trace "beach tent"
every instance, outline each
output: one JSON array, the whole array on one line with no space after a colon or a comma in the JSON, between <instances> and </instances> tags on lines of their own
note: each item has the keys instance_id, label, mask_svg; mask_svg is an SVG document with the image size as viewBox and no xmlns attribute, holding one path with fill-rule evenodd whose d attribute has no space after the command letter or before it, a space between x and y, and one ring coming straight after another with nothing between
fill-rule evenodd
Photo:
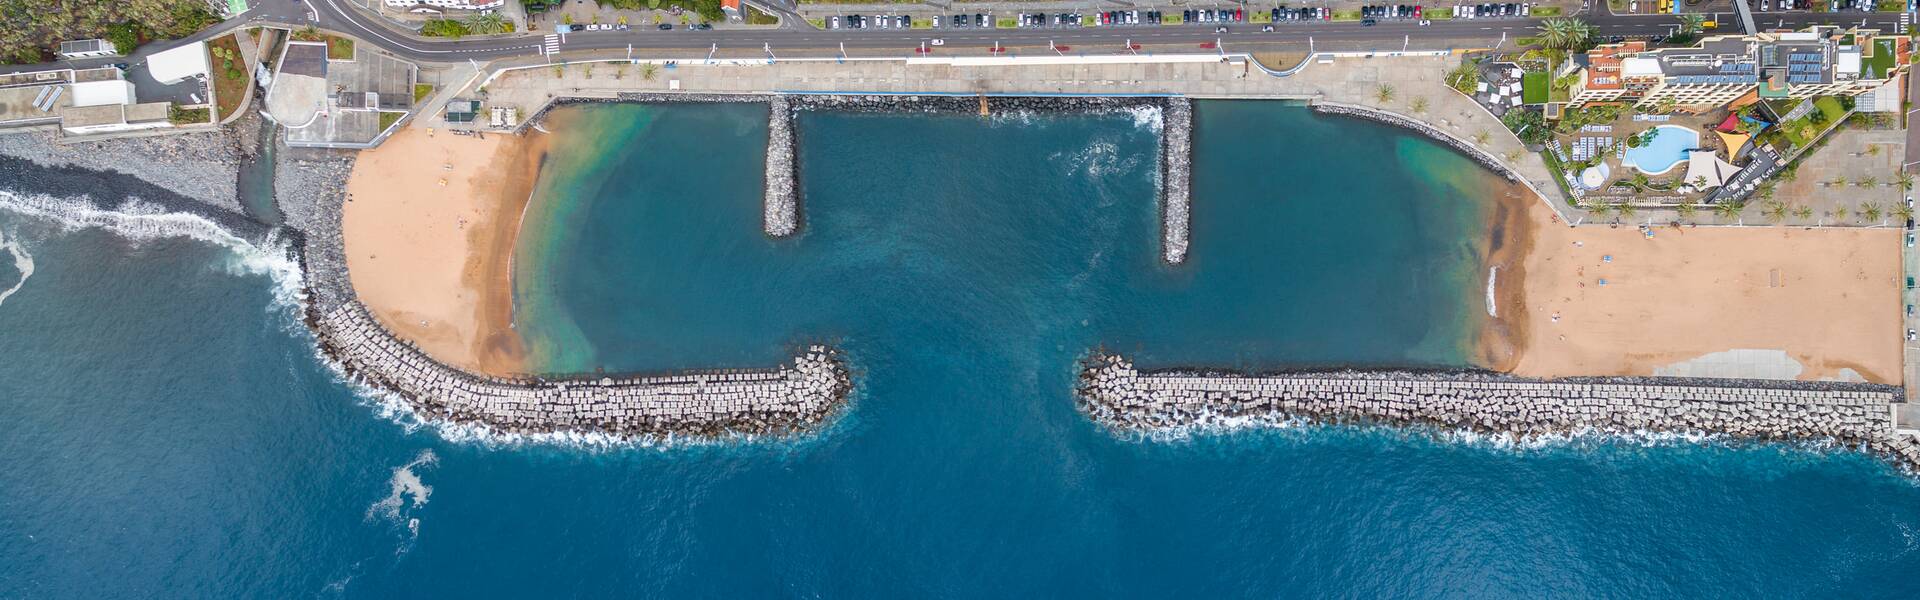
<instances>
[{"instance_id":1,"label":"beach tent","mask_svg":"<svg viewBox=\"0 0 1920 600\"><path fill-rule=\"evenodd\" d=\"M1725 161L1720 159L1714 151L1688 151L1688 168L1683 183L1690 185L1704 178L1706 182L1702 189L1722 186L1736 175L1740 169Z\"/></svg>"}]
</instances>

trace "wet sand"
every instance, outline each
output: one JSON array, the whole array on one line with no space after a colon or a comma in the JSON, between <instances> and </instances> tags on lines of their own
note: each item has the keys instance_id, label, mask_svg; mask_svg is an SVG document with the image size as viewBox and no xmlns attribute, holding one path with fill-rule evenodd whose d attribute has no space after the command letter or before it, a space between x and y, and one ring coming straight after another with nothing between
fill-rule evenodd
<instances>
[{"instance_id":1,"label":"wet sand","mask_svg":"<svg viewBox=\"0 0 1920 600\"><path fill-rule=\"evenodd\" d=\"M1513 371L1524 351L1530 324L1526 317L1527 259L1532 249L1535 233L1530 215L1533 210L1546 210L1527 187L1495 176L1488 176L1493 183L1488 187L1495 192L1493 204L1489 213L1486 253L1488 270L1480 274L1480 284L1474 291L1476 306L1485 306L1488 278L1493 278L1494 315L1485 319L1474 352L1476 365L1498 371Z\"/></svg>"},{"instance_id":2,"label":"wet sand","mask_svg":"<svg viewBox=\"0 0 1920 600\"><path fill-rule=\"evenodd\" d=\"M1901 384L1900 231L1893 229L1807 229L1796 227L1688 228L1655 225L1651 239L1634 226L1567 226L1530 195L1524 215L1526 235L1519 268L1500 270L1502 320L1513 313L1511 358L1489 365L1524 376L1547 377L1656 374L1662 368L1732 350L1779 351L1802 367L1795 375L1791 364L1780 360L1767 378L1836 379L1856 374L1874 383Z\"/></svg>"},{"instance_id":3,"label":"wet sand","mask_svg":"<svg viewBox=\"0 0 1920 600\"><path fill-rule=\"evenodd\" d=\"M521 219L545 153L545 137L535 132L524 136L492 135L481 138L403 129L377 149L361 153L350 179L343 226L350 276L358 297L387 328L418 345L434 359L465 370L494 375L510 375L525 372L525 351L512 323L511 259Z\"/></svg>"}]
</instances>

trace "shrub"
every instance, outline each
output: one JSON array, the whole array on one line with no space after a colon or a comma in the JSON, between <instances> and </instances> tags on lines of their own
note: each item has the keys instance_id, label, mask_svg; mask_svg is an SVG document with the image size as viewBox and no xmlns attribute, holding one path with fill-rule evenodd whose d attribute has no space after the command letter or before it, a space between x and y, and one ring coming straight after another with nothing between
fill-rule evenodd
<instances>
[{"instance_id":1,"label":"shrub","mask_svg":"<svg viewBox=\"0 0 1920 600\"><path fill-rule=\"evenodd\" d=\"M127 55L133 52L139 43L139 33L134 23L117 23L107 27L106 39L113 43L117 52L122 55Z\"/></svg>"},{"instance_id":2,"label":"shrub","mask_svg":"<svg viewBox=\"0 0 1920 600\"><path fill-rule=\"evenodd\" d=\"M466 24L458 20L446 19L433 19L426 22L423 26L421 33L426 36L458 38L469 34L469 29Z\"/></svg>"}]
</instances>

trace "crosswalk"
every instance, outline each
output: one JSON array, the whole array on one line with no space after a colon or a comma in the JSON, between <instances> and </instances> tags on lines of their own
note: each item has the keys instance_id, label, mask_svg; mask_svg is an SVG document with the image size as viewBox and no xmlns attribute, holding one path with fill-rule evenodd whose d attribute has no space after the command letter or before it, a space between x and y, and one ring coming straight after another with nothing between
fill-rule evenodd
<instances>
[{"instance_id":1,"label":"crosswalk","mask_svg":"<svg viewBox=\"0 0 1920 600\"><path fill-rule=\"evenodd\" d=\"M1900 12L1899 23L1897 33L1902 34L1909 33L1913 19L1913 12Z\"/></svg>"},{"instance_id":2,"label":"crosswalk","mask_svg":"<svg viewBox=\"0 0 1920 600\"><path fill-rule=\"evenodd\" d=\"M550 55L557 53L559 51L561 43L561 37L557 34L549 34L544 37L543 47L543 54Z\"/></svg>"}]
</instances>

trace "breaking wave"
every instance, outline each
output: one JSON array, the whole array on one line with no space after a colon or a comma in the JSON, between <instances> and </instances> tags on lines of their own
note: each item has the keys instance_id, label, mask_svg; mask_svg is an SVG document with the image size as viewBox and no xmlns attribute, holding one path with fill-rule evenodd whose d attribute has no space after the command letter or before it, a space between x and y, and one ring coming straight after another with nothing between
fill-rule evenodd
<instances>
[{"instance_id":1,"label":"breaking wave","mask_svg":"<svg viewBox=\"0 0 1920 600\"><path fill-rule=\"evenodd\" d=\"M4 232L0 232L0 249L4 249L12 256L14 265L19 274L17 280L8 288L0 292L0 304L4 304L6 300L21 289L34 272L35 266L32 255L28 253L16 236L11 240Z\"/></svg>"},{"instance_id":2,"label":"breaking wave","mask_svg":"<svg viewBox=\"0 0 1920 600\"><path fill-rule=\"evenodd\" d=\"M170 212L161 207L130 198L114 209L102 209L83 199L60 198L0 190L0 210L52 224L63 234L91 228L106 231L135 244L166 239L189 239L231 250L221 268L229 275L262 275L273 281L273 308L291 315L304 303L304 276L291 245L276 228L257 243L237 236L206 217L186 212ZM16 249L18 239L8 241L8 250L14 253L17 265L26 253ZM26 264L31 266L31 257L26 257Z\"/></svg>"}]
</instances>

